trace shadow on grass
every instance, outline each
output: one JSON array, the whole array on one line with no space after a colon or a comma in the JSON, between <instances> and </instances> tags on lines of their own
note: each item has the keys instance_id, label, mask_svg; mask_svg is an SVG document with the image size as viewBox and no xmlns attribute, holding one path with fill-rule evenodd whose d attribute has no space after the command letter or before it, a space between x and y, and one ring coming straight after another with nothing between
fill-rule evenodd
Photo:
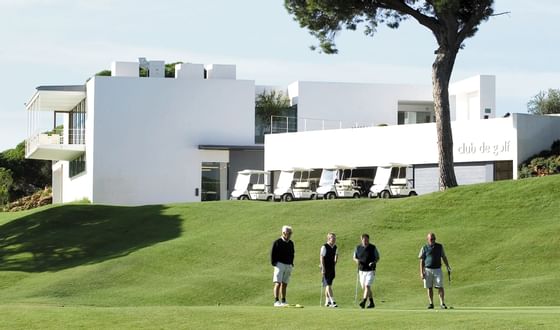
<instances>
[{"instance_id":1,"label":"shadow on grass","mask_svg":"<svg viewBox=\"0 0 560 330\"><path fill-rule=\"evenodd\" d=\"M165 207L160 205L135 207L127 207L92 205L67 205L65 206L52 208L20 218L0 226L0 270L33 272L54 271L81 265L95 263L126 255L141 248L178 237L182 231L179 216L163 215Z\"/></svg>"}]
</instances>

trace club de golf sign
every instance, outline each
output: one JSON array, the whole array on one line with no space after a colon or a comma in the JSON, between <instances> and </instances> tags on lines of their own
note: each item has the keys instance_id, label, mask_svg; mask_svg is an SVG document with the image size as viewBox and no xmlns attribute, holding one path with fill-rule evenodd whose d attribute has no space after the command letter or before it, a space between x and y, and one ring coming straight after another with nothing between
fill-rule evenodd
<instances>
[{"instance_id":1,"label":"club de golf sign","mask_svg":"<svg viewBox=\"0 0 560 330\"><path fill-rule=\"evenodd\" d=\"M464 142L458 146L457 151L459 154L466 155L490 155L499 156L510 152L510 147L511 143L510 139L505 141L497 143L478 142L480 143L471 142L469 143Z\"/></svg>"}]
</instances>

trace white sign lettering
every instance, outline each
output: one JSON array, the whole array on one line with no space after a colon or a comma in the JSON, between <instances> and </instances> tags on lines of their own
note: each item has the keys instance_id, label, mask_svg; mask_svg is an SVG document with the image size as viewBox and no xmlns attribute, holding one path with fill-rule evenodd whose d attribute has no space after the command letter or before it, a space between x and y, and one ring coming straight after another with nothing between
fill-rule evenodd
<instances>
[{"instance_id":1,"label":"white sign lettering","mask_svg":"<svg viewBox=\"0 0 560 330\"><path fill-rule=\"evenodd\" d=\"M510 147L511 141L507 140L502 143L495 144L491 144L484 142L477 144L473 143L475 142L467 143L463 142L457 149L458 154L492 154L496 156L500 154L510 152Z\"/></svg>"}]
</instances>

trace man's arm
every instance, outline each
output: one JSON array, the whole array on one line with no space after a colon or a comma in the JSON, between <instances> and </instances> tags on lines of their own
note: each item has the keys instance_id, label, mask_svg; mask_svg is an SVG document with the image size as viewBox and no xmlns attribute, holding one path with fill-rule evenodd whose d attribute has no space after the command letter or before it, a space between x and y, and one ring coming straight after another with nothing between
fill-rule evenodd
<instances>
[{"instance_id":1,"label":"man's arm","mask_svg":"<svg viewBox=\"0 0 560 330\"><path fill-rule=\"evenodd\" d=\"M424 279L424 271L425 267L424 256L424 247L422 247L419 253L419 255L418 257L420 261L420 275L421 279Z\"/></svg>"},{"instance_id":2,"label":"man's arm","mask_svg":"<svg viewBox=\"0 0 560 330\"><path fill-rule=\"evenodd\" d=\"M275 241L272 246L271 253L271 264L274 266L276 266L277 260L277 241Z\"/></svg>"},{"instance_id":3,"label":"man's arm","mask_svg":"<svg viewBox=\"0 0 560 330\"><path fill-rule=\"evenodd\" d=\"M443 262L444 260L444 264L445 264L448 271L451 271L451 268L448 261L447 257L444 255L442 258Z\"/></svg>"},{"instance_id":4,"label":"man's arm","mask_svg":"<svg viewBox=\"0 0 560 330\"><path fill-rule=\"evenodd\" d=\"M359 264L359 259L357 257L357 247L356 250L355 250L353 255L353 259L358 266Z\"/></svg>"},{"instance_id":5,"label":"man's arm","mask_svg":"<svg viewBox=\"0 0 560 330\"><path fill-rule=\"evenodd\" d=\"M320 263L321 271L324 275L325 272L324 263L324 257L326 254L326 248L323 246L322 245L320 252Z\"/></svg>"},{"instance_id":6,"label":"man's arm","mask_svg":"<svg viewBox=\"0 0 560 330\"><path fill-rule=\"evenodd\" d=\"M442 260L444 261L444 265L445 264L448 271L451 271L451 267L449 265L447 257L445 253L445 251L442 245Z\"/></svg>"}]
</instances>

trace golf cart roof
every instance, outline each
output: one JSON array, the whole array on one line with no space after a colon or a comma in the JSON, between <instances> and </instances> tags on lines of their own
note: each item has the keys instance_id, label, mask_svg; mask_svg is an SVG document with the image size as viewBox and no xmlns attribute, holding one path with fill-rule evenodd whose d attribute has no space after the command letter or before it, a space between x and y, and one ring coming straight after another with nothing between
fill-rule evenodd
<instances>
[{"instance_id":1,"label":"golf cart roof","mask_svg":"<svg viewBox=\"0 0 560 330\"><path fill-rule=\"evenodd\" d=\"M413 165L401 163L390 163L388 164L380 165L379 167L389 168L396 167L410 167Z\"/></svg>"},{"instance_id":2,"label":"golf cart roof","mask_svg":"<svg viewBox=\"0 0 560 330\"><path fill-rule=\"evenodd\" d=\"M254 170L247 169L240 171L237 173L245 175L258 174L268 174L268 172L267 171L259 170Z\"/></svg>"},{"instance_id":3,"label":"golf cart roof","mask_svg":"<svg viewBox=\"0 0 560 330\"><path fill-rule=\"evenodd\" d=\"M341 170L350 169L354 169L356 168L352 166L342 165L334 165L336 166L333 168L337 169L343 169Z\"/></svg>"}]
</instances>

